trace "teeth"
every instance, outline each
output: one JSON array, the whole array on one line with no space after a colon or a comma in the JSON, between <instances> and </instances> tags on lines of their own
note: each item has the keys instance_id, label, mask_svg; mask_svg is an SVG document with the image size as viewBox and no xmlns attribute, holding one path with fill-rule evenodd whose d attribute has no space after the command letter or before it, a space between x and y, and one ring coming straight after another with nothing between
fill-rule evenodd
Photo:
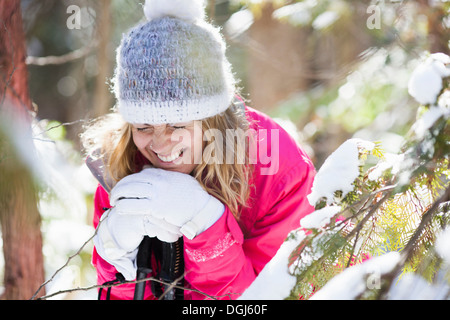
<instances>
[{"instance_id":1,"label":"teeth","mask_svg":"<svg viewBox=\"0 0 450 320\"><path fill-rule=\"evenodd\" d=\"M170 156L162 156L158 154L157 155L158 158L164 162L171 162L179 158L183 151L181 149L179 152L174 154Z\"/></svg>"}]
</instances>

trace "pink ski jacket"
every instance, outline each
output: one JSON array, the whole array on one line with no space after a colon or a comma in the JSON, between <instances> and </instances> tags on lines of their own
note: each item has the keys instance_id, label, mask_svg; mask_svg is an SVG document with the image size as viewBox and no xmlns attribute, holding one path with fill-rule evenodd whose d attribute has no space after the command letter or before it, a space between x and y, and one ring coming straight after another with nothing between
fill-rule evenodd
<instances>
[{"instance_id":1,"label":"pink ski jacket","mask_svg":"<svg viewBox=\"0 0 450 320\"><path fill-rule=\"evenodd\" d=\"M263 268L275 254L290 231L299 228L301 219L315 210L308 202L306 197L310 192L315 173L314 167L310 159L287 132L268 116L247 106L246 113L252 128L257 134L257 157L252 178L249 182L252 187L248 206L243 208L238 222L228 208L217 222L207 230L191 240L184 238L185 286L197 291L185 290L185 299L204 299L209 297L198 292L201 292L219 299L237 299L254 280ZM92 261L97 270L98 285L115 279L117 271L97 254L94 248ZM108 193L99 185L95 195L94 227L97 227L99 220L105 209L110 207ZM135 284L124 284L112 288L110 298L132 300ZM145 299L155 299L147 286Z\"/></svg>"}]
</instances>

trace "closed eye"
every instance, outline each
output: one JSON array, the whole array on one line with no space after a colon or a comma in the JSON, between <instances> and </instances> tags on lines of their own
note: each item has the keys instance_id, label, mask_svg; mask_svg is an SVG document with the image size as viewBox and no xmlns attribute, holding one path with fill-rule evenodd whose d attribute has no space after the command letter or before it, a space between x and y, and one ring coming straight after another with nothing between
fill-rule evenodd
<instances>
[{"instance_id":1,"label":"closed eye","mask_svg":"<svg viewBox=\"0 0 450 320\"><path fill-rule=\"evenodd\" d=\"M184 123L182 122L180 123L174 123L168 124L169 127L176 130L177 129L186 129L189 125L189 127L194 123L192 122L188 122Z\"/></svg>"}]
</instances>

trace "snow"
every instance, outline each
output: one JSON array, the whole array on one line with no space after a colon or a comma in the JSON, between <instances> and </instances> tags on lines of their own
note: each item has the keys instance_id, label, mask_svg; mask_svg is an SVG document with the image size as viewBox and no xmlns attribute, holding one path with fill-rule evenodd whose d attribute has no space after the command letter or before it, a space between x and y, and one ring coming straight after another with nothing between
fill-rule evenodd
<instances>
[{"instance_id":1,"label":"snow","mask_svg":"<svg viewBox=\"0 0 450 320\"><path fill-rule=\"evenodd\" d=\"M438 105L442 108L450 109L450 90L447 90L440 96L438 101Z\"/></svg>"},{"instance_id":2,"label":"snow","mask_svg":"<svg viewBox=\"0 0 450 320\"><path fill-rule=\"evenodd\" d=\"M445 300L450 290L450 287L444 282L436 284L430 284L424 279L420 276L413 273L409 273L403 276L402 276L398 283L393 283L389 291L388 299L391 300Z\"/></svg>"},{"instance_id":3,"label":"snow","mask_svg":"<svg viewBox=\"0 0 450 320\"><path fill-rule=\"evenodd\" d=\"M322 13L318 16L315 19L312 24L313 28L317 30L321 30L325 29L329 27L336 22L339 18L340 17L338 13L333 11L327 11L323 13Z\"/></svg>"},{"instance_id":4,"label":"snow","mask_svg":"<svg viewBox=\"0 0 450 320\"><path fill-rule=\"evenodd\" d=\"M354 189L353 182L359 175L359 165L360 165L358 148L363 148L367 150L372 150L374 146L374 143L359 139L350 139L346 141L327 158L315 177L311 192L307 197L311 205L315 206L317 202L323 198L327 198L327 204L331 204L334 200L334 195L335 191L342 191L342 197L345 197L347 193Z\"/></svg>"},{"instance_id":5,"label":"snow","mask_svg":"<svg viewBox=\"0 0 450 320\"><path fill-rule=\"evenodd\" d=\"M437 120L443 116L447 119L450 115L450 109L444 106L440 105L437 106L433 105L422 115L422 117L415 122L413 126L413 129L417 137L420 139L424 137L426 132L432 127Z\"/></svg>"},{"instance_id":6,"label":"snow","mask_svg":"<svg viewBox=\"0 0 450 320\"><path fill-rule=\"evenodd\" d=\"M81 271L78 266L67 266L57 275L53 281L49 283L49 284L46 288L46 294L49 295L57 292L63 290L67 290L68 288L72 288L76 287L80 285ZM57 295L53 297L49 298L49 300L56 300L69 299L70 294L64 293L66 294Z\"/></svg>"},{"instance_id":7,"label":"snow","mask_svg":"<svg viewBox=\"0 0 450 320\"><path fill-rule=\"evenodd\" d=\"M372 258L358 265L353 266L345 270L333 278L321 289L312 296L310 300L353 300L363 293L366 288L373 289L379 289L381 275L385 274L393 270L393 269L400 260L400 254L397 252L391 252L381 256Z\"/></svg>"},{"instance_id":8,"label":"snow","mask_svg":"<svg viewBox=\"0 0 450 320\"><path fill-rule=\"evenodd\" d=\"M433 59L437 64L436 63L436 68L437 68L442 77L449 77L450 75L450 66L446 66L450 64L450 57L446 54L439 52L437 53L431 54L431 59Z\"/></svg>"},{"instance_id":9,"label":"snow","mask_svg":"<svg viewBox=\"0 0 450 320\"><path fill-rule=\"evenodd\" d=\"M395 175L399 172L403 161L404 161L404 154L395 154L388 153L384 154L384 160L380 161L375 167L373 167L368 175L368 179L372 181L375 181L380 178L383 173L384 172L389 169L391 169L391 173Z\"/></svg>"},{"instance_id":10,"label":"snow","mask_svg":"<svg viewBox=\"0 0 450 320\"><path fill-rule=\"evenodd\" d=\"M238 300L282 300L289 296L291 290L297 282L296 277L289 273L288 262L289 257L293 250L303 241L306 236L303 231L299 231L291 234L288 238L281 246L274 257L265 266L258 276Z\"/></svg>"},{"instance_id":11,"label":"snow","mask_svg":"<svg viewBox=\"0 0 450 320\"><path fill-rule=\"evenodd\" d=\"M239 11L235 13L229 18L225 24L224 28L224 32L232 39L236 38L242 34L250 28L254 21L253 13L249 9L245 9Z\"/></svg>"},{"instance_id":12,"label":"snow","mask_svg":"<svg viewBox=\"0 0 450 320\"><path fill-rule=\"evenodd\" d=\"M437 98L443 87L442 77L450 77L450 67L445 66L450 63L450 57L442 53L436 53L429 57L414 70L408 84L408 93L420 103L424 105L427 105L436 103Z\"/></svg>"},{"instance_id":13,"label":"snow","mask_svg":"<svg viewBox=\"0 0 450 320\"><path fill-rule=\"evenodd\" d=\"M301 2L300 2L289 5L282 6L273 12L273 16L275 19L284 20L291 24L295 26L302 26L306 25L310 23L312 19L312 14L311 9L317 5L317 0L306 0Z\"/></svg>"},{"instance_id":14,"label":"snow","mask_svg":"<svg viewBox=\"0 0 450 320\"><path fill-rule=\"evenodd\" d=\"M273 120L283 128L297 143L300 143L300 134L296 126L291 120L282 118L273 118Z\"/></svg>"},{"instance_id":15,"label":"snow","mask_svg":"<svg viewBox=\"0 0 450 320\"><path fill-rule=\"evenodd\" d=\"M312 213L301 219L300 223L303 228L308 229L316 229L324 227L329 223L331 218L335 216L341 210L341 206L327 206Z\"/></svg>"},{"instance_id":16,"label":"snow","mask_svg":"<svg viewBox=\"0 0 450 320\"><path fill-rule=\"evenodd\" d=\"M46 134L44 124L37 121L33 126L33 149L35 153L34 164L36 173L42 184L42 192L38 204L40 213L43 219L42 225L43 241L43 251L45 263L46 280L50 278L60 267L66 263L67 259L81 248L84 243L93 235L95 231L92 225L86 222L90 220L86 197L94 194L97 183L83 161L70 161L70 157L74 155L71 145L63 141L52 141ZM95 270L90 264L90 258L85 258L92 253L92 242L88 242L81 252L87 256L85 257L78 256L53 279L46 287L47 294L60 290L72 288L86 283L95 284L96 280ZM96 299L96 290L91 290L87 292L76 292L69 295L58 295L53 299Z\"/></svg>"},{"instance_id":17,"label":"snow","mask_svg":"<svg viewBox=\"0 0 450 320\"><path fill-rule=\"evenodd\" d=\"M440 231L442 232L437 236L435 248L437 253L446 261L446 263L450 265L450 227L447 227L444 231Z\"/></svg>"},{"instance_id":18,"label":"snow","mask_svg":"<svg viewBox=\"0 0 450 320\"><path fill-rule=\"evenodd\" d=\"M13 106L7 101L5 101L0 109L0 128L2 128L2 133L6 135L11 144L18 156L27 167L31 173L39 179L44 178L40 169L41 161L37 156L33 144L34 142L31 137L33 132L30 132L29 124L24 121L21 116L17 114Z\"/></svg>"}]
</instances>

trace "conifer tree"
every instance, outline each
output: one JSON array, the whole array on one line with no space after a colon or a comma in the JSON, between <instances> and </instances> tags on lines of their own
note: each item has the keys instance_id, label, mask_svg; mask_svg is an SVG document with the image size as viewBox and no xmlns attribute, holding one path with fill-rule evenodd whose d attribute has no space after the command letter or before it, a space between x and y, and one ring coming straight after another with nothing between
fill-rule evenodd
<instances>
[{"instance_id":1,"label":"conifer tree","mask_svg":"<svg viewBox=\"0 0 450 320\"><path fill-rule=\"evenodd\" d=\"M383 151L382 145L358 139L348 140L329 156L317 174L309 200L317 210L301 221L302 227L309 231L309 235L300 234L303 239L291 255L290 271L297 280L289 299L328 298L374 299L396 298L391 293L399 280L406 276L414 275L415 279L425 280L444 289L440 291L438 298L448 298L450 294L450 262L448 258L448 243L436 248L440 236L448 240L449 227L450 199L449 139L450 133L450 57L441 53L428 55L414 71L409 82L409 92L419 103L417 117L399 154L389 154ZM348 268L356 270L353 278L361 278L352 285L347 282L347 295L342 296L343 292L336 290L338 283L337 278L344 279L343 271ZM373 261L383 256L390 255L375 270ZM360 264L372 264L372 268L361 272ZM290 238L299 237L300 231L291 233Z\"/></svg>"}]
</instances>

